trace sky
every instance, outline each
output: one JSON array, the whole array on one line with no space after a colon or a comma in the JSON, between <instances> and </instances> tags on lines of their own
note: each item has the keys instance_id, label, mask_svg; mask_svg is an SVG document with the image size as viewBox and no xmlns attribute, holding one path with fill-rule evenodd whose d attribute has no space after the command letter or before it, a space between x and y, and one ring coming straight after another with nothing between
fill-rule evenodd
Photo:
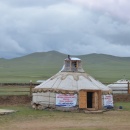
<instances>
[{"instance_id":1,"label":"sky","mask_svg":"<svg viewBox=\"0 0 130 130\"><path fill-rule=\"evenodd\" d=\"M95 53L102 54L106 54L123 57L130 57L130 14L129 16L130 8L130 0L0 0L0 58L12 58L19 57L30 54L36 52L45 52L53 50L63 53L73 55L81 55Z\"/></svg>"}]
</instances>

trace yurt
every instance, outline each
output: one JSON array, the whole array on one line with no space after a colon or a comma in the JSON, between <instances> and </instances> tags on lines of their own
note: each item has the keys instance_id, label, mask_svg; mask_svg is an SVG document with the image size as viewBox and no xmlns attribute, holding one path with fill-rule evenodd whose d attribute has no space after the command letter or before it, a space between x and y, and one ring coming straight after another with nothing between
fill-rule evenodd
<instances>
[{"instance_id":1,"label":"yurt","mask_svg":"<svg viewBox=\"0 0 130 130\"><path fill-rule=\"evenodd\" d=\"M43 109L50 108L60 110L75 110L79 109L84 110L102 110L105 105L109 105L113 104L113 99L111 93L112 92L110 88L104 85L100 82L96 80L84 71L82 67L81 60L78 58L76 58L68 56L64 61L64 64L62 70L44 82L34 88L33 92L32 103L32 107L34 108Z\"/></svg>"},{"instance_id":2,"label":"yurt","mask_svg":"<svg viewBox=\"0 0 130 130\"><path fill-rule=\"evenodd\" d=\"M119 80L115 82L112 84L107 85L108 87L112 89L114 94L118 93L122 94L120 93L128 93L129 91L130 84L130 80L124 79L120 79L122 80Z\"/></svg>"}]
</instances>

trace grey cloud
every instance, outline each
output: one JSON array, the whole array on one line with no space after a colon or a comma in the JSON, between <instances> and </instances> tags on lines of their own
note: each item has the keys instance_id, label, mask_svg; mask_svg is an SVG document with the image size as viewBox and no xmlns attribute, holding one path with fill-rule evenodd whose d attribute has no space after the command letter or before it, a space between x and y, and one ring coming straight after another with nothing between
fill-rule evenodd
<instances>
[{"instance_id":1,"label":"grey cloud","mask_svg":"<svg viewBox=\"0 0 130 130\"><path fill-rule=\"evenodd\" d=\"M130 26L129 22L124 22L120 20L116 19L105 13L100 11L90 10L86 8L81 7L68 2L62 1L55 1L51 2L46 0L45 3L41 3L44 1L40 1L39 5L35 4L35 1L33 0L30 5L27 1L20 0L19 2L15 0L10 0L11 2L7 1L8 4L4 3L0 4L1 8L0 9L0 15L1 19L0 24L0 56L2 57L11 58L16 56L20 56L34 52L43 51L56 50L65 53L73 55L85 54L94 53L102 53L115 55L122 56L130 56L130 52L128 51L130 48L129 42ZM123 47L125 51L123 54L121 52ZM20 9L19 7L21 1L23 2ZM115 49L118 50L115 53Z\"/></svg>"},{"instance_id":2,"label":"grey cloud","mask_svg":"<svg viewBox=\"0 0 130 130\"><path fill-rule=\"evenodd\" d=\"M71 2L79 5L80 6L88 8L94 10L98 10L109 13L114 16L115 16L124 20L130 20L130 16L128 12L130 12L130 1L128 0L95 0L97 1L93 0L70 0Z\"/></svg>"},{"instance_id":3,"label":"grey cloud","mask_svg":"<svg viewBox=\"0 0 130 130\"><path fill-rule=\"evenodd\" d=\"M38 6L42 7L46 7L47 6L56 4L65 2L67 0L61 0L63 1L59 0L5 0L7 1L0 0L0 2L1 2L9 6L16 7L24 7L22 8L31 7L36 7L34 6L38 7Z\"/></svg>"}]
</instances>

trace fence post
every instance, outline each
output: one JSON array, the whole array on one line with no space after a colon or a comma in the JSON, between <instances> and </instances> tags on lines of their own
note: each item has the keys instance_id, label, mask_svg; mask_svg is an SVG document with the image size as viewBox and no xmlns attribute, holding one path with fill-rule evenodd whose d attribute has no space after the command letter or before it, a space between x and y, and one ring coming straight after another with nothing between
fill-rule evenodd
<instances>
[{"instance_id":1,"label":"fence post","mask_svg":"<svg viewBox=\"0 0 130 130\"><path fill-rule=\"evenodd\" d=\"M130 83L128 81L128 95L130 92Z\"/></svg>"},{"instance_id":2,"label":"fence post","mask_svg":"<svg viewBox=\"0 0 130 130\"><path fill-rule=\"evenodd\" d=\"M30 80L30 96L32 96L32 80Z\"/></svg>"}]
</instances>

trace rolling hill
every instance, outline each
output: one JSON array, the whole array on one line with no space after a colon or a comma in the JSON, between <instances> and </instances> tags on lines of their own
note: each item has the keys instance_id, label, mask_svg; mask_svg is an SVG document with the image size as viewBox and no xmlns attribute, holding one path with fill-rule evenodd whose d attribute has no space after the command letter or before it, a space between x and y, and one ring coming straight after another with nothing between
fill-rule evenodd
<instances>
[{"instance_id":1,"label":"rolling hill","mask_svg":"<svg viewBox=\"0 0 130 130\"><path fill-rule=\"evenodd\" d=\"M54 51L50 51L48 52L39 52L30 54L22 57L11 59L5 59L1 58L0 61L0 82L29 82L31 79L34 83L37 80L46 79L50 77L56 73L62 68L64 61L64 59L68 56L65 54ZM97 79L103 82L113 82L124 77L124 74L127 79L130 79L130 57L117 57L109 55L101 54L88 54L90 55L86 55L74 56L80 58L82 61L83 67L85 71Z\"/></svg>"}]
</instances>

